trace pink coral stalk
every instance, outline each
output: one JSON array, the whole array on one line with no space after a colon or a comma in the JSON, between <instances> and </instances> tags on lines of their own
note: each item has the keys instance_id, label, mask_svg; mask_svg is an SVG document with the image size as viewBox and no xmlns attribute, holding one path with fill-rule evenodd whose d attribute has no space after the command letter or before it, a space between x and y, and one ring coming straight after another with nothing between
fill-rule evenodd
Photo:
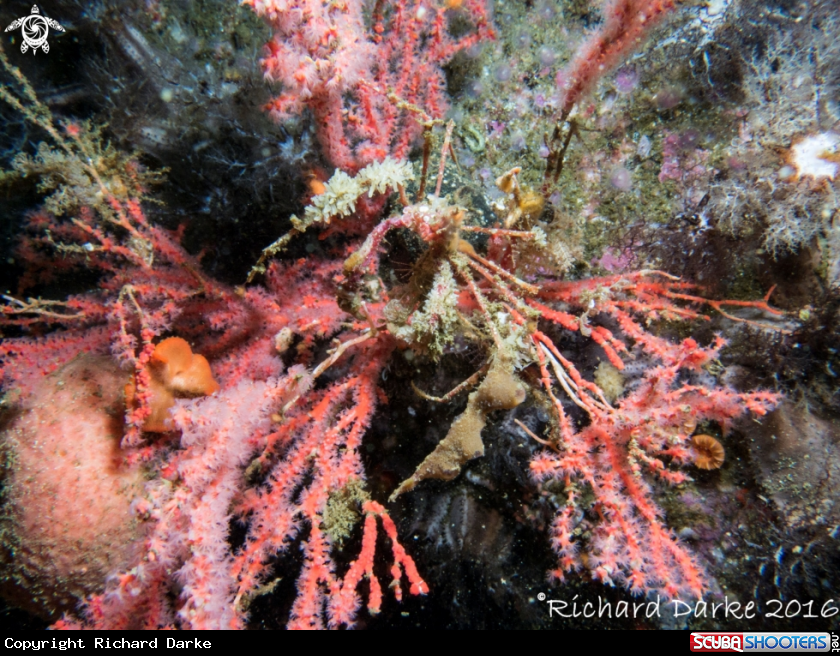
<instances>
[{"instance_id":1,"label":"pink coral stalk","mask_svg":"<svg viewBox=\"0 0 840 656\"><path fill-rule=\"evenodd\" d=\"M604 9L604 24L585 41L562 76L565 82L561 107L561 116L566 117L583 96L590 92L598 81L607 73L622 62L646 37L649 31L659 23L677 5L673 0L609 0Z\"/></svg>"}]
</instances>

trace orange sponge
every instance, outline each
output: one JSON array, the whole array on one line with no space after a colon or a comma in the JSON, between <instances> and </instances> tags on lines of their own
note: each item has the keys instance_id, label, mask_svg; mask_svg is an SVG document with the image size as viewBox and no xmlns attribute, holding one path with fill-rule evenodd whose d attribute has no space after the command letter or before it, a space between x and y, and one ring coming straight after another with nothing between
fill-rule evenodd
<instances>
[{"instance_id":1,"label":"orange sponge","mask_svg":"<svg viewBox=\"0 0 840 656\"><path fill-rule=\"evenodd\" d=\"M170 337L157 344L148 364L148 369L151 379L149 384L151 413L145 421L143 429L149 432L165 432L172 429L167 423L170 408L174 405L174 398L189 398L210 395L218 390L219 386L213 377L208 361L203 356L193 353L189 345L184 339L177 337ZM135 384L133 379L125 386L126 402L129 405L135 402Z\"/></svg>"}]
</instances>

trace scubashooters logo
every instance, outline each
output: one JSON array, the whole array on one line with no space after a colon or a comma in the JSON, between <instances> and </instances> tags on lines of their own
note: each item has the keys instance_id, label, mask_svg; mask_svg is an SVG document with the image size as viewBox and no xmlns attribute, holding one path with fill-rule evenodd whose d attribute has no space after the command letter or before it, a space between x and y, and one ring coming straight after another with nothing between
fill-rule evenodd
<instances>
[{"instance_id":1,"label":"scubashooters logo","mask_svg":"<svg viewBox=\"0 0 840 656\"><path fill-rule=\"evenodd\" d=\"M827 652L833 650L834 638L827 633L791 632L772 632L768 633L748 632L692 632L690 646L691 652L793 652L797 653L810 652Z\"/></svg>"},{"instance_id":2,"label":"scubashooters logo","mask_svg":"<svg viewBox=\"0 0 840 656\"><path fill-rule=\"evenodd\" d=\"M14 20L5 30L6 33L21 28L23 42L21 45L21 52L26 53L30 47L34 55L40 47L44 53L49 53L49 44L47 41L50 27L59 32L64 32L64 28L54 20L41 15L37 5L33 5L30 15Z\"/></svg>"}]
</instances>

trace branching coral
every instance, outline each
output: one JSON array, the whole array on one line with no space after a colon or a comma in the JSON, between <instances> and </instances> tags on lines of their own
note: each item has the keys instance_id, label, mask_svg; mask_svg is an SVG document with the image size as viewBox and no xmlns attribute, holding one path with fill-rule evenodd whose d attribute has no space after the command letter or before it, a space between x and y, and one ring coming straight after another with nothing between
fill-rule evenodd
<instances>
[{"instance_id":1,"label":"branching coral","mask_svg":"<svg viewBox=\"0 0 840 656\"><path fill-rule=\"evenodd\" d=\"M262 275L264 284L230 289L208 278L172 237L148 223L141 208L142 184L130 178L126 195L84 159L84 127L59 133L31 97L30 118L52 128L51 136L90 182L84 190L103 195L98 205L84 193L59 242L38 241L39 248L61 250L104 276L97 295L84 295L65 306L8 298L9 320L77 324L60 355L67 356L91 333L100 351L110 347L132 370L135 398L145 399L181 356L189 370L194 357L173 341L153 342L165 330L198 339L197 349L211 358L222 388L208 397L179 401L149 424L149 403L129 404L123 447L154 465L136 513L150 525L140 558L87 603L86 621L100 627L242 627L255 600L275 587L279 559L299 546L297 596L290 610L290 625L302 628L352 626L362 601L358 585L366 578L368 610L380 611L382 592L374 561L378 525L391 541L391 589L398 600L406 578L412 595L428 590L385 509L366 492L362 442L386 396L380 384L397 347L433 364L449 357L455 344L467 342L484 361L465 381L440 398L414 388L428 402L447 402L464 392L467 404L442 440L392 494L392 500L433 478L451 481L473 459L482 456L492 415L534 401L548 418L545 434L531 436L545 448L530 461L534 480L559 503L550 534L559 559L555 577L586 568L595 579L639 593L700 597L710 586L702 567L664 521L657 487L686 481L685 465L699 462L689 446L698 421L716 422L726 428L742 413L764 414L777 400L773 393L735 391L708 374L726 341L721 336L705 347L692 338L674 342L655 329L656 321L706 320L705 307L732 319L731 306L778 315L766 298L754 301L707 301L696 286L654 269L583 280L570 275L571 248L557 222L545 221L543 198L519 187L517 167L499 177L499 228L478 224L470 207L443 194L442 183L451 147L452 125L444 136L434 192L425 193L429 139L415 198L409 198L414 172L409 164L387 157L353 175L339 171L321 188L292 230L266 249L248 281ZM402 155L418 129L415 111L390 95L376 94L392 119L373 148L359 140L357 111L340 112L343 100L321 88L313 98L316 112L336 125L326 142L351 171L392 147ZM313 256L293 262L270 262L296 234L313 229L365 233L362 243L347 246L344 263ZM606 385L604 373L592 377L569 342L586 345L615 371L634 358L641 373L633 386ZM13 381L38 349L59 352L59 339L53 336L2 347L3 375ZM407 276L395 276L387 239L398 231L416 242ZM575 83L578 97L616 56L600 35L598 49L587 58L589 74ZM340 557L347 526L334 531L337 514L349 525L363 516L361 552ZM287 83L287 94L327 84L332 72L306 84L307 70ZM171 420L173 440L149 441L143 431ZM274 42L273 63L293 58L305 69L312 63ZM622 30L622 53L645 26L636 10L632 30ZM280 113L303 108L303 96L280 98L273 107ZM216 390L205 374L200 385L176 386L192 395ZM669 9L671 3L612 3L616 7ZM367 83L344 90L360 103L372 87ZM64 225L54 217L44 216L35 227ZM241 537L230 536L232 520L242 522ZM383 207L397 208L377 224ZM341 15L342 5L324 9Z\"/></svg>"},{"instance_id":2,"label":"branching coral","mask_svg":"<svg viewBox=\"0 0 840 656\"><path fill-rule=\"evenodd\" d=\"M291 614L295 627L352 624L361 601L357 589L363 576L369 577L368 609L378 612L382 596L373 568L378 524L392 541L391 591L401 598L400 580L406 575L412 595L428 591L383 507L363 495L355 497L365 516L363 549L348 572L338 572L333 536L321 529L330 499L362 486L361 439L382 396L376 382L394 343L381 333L375 341L369 327L346 321L335 300L335 281L341 262L307 260L265 267L265 286L232 289L204 275L197 260L184 251L177 237L149 223L142 207L143 188L137 177L119 175L122 186L113 185L101 159L87 157L93 144L83 125L70 125L62 132L19 72L3 59L2 64L20 84L2 96L51 137L54 147L67 154L60 164L78 175L56 178L57 194L85 200L93 189L94 206L66 206L66 218L41 212L32 216L24 245L33 265L49 264L59 251L71 265L98 274L98 289L60 301L4 297L2 324L48 332L0 342L0 381L10 394L5 401L25 404L43 389L46 376L85 352L102 356L116 372L107 399L118 403L107 415L114 435L94 435L94 444L112 437L105 457L127 462L137 481L138 466L146 464L143 489L125 487L121 520L144 522L143 540L124 530L114 532L131 557L116 559L104 590L101 576L82 591L91 595L80 612L86 625L101 628L220 627L243 626L252 600L268 591L271 560L298 539L307 557L299 578L300 597ZM56 505L51 492L85 485L79 469L62 461L46 469L60 474L47 490L22 484L22 496L31 493L56 511L54 526L73 524L75 497ZM313 390L313 381L343 358L351 362L343 378L324 389ZM155 343L163 331L188 336L212 362L222 389L210 374L207 360L193 354L184 339L171 338ZM241 548L235 550L228 530L234 514L249 526ZM325 360L310 369L316 346L331 338L338 340ZM77 403L63 423L72 426L85 421L87 410ZM113 470L92 469L105 478L103 490L120 483ZM287 372L282 358L293 339L295 365ZM172 439L149 439L151 429L172 429ZM66 596L79 594L65 588L51 593L67 608ZM65 186L78 180L85 193L75 194ZM95 539L81 525L81 544ZM129 404L120 394L131 377ZM75 541L56 550L75 552ZM69 617L57 626L79 626ZM61 460L59 447L50 455Z\"/></svg>"},{"instance_id":3,"label":"branching coral","mask_svg":"<svg viewBox=\"0 0 840 656\"><path fill-rule=\"evenodd\" d=\"M728 307L749 307L761 312L781 314L764 301L707 301L694 293L694 286L655 270L577 281L563 281L548 271L531 283L517 276L517 243L526 242L546 250L544 231L537 220L529 231L471 226L469 211L439 196L448 140L446 136L435 193L411 203L400 187L401 211L376 225L360 247L343 263L342 306L378 331L386 330L411 349L437 359L446 352L447 336L430 339L430 332L441 331L472 341L486 354L486 365L442 399L425 398L442 402L475 385L464 412L454 421L445 439L392 494L392 500L428 478L453 479L468 461L485 453L481 433L491 412L520 405L528 392L516 372L537 365L537 389L549 399L555 417L549 439L537 438L549 448L531 463L536 479L562 485L568 500L554 522L554 546L561 558L557 576L584 565L574 538L584 488L595 497L599 520L589 542L586 563L594 577L610 584L621 583L634 592L657 590L669 597L701 595L707 587L702 569L662 522L652 488L643 480L645 471L671 486L687 480L679 465L692 461L689 426L700 420L714 420L726 425L747 410L762 415L777 401L771 392L740 393L726 387L708 387L700 383L701 368L710 365L724 344L722 337L706 349L690 338L677 345L651 333L638 321L707 319L699 310L704 304L733 319ZM558 329L578 333L601 347L612 366L620 370L634 351L653 360L640 386L612 403L599 386L583 376L569 356L563 354L549 334ZM387 235L398 228L409 230L422 240L426 248L413 263L410 279L403 285L369 284L380 274L382 246ZM367 310L372 288L389 300L381 316ZM488 237L487 253L482 256L468 239L477 233ZM517 205L512 177L501 176L499 185L511 193L510 208ZM571 405L586 413L587 421L572 420ZM620 332L606 327L608 317Z\"/></svg>"}]
</instances>

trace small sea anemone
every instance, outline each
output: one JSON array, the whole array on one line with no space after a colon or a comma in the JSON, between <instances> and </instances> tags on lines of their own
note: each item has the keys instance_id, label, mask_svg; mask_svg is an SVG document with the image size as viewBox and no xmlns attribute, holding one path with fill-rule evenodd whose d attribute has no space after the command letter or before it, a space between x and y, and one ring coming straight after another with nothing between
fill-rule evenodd
<instances>
[{"instance_id":1,"label":"small sea anemone","mask_svg":"<svg viewBox=\"0 0 840 656\"><path fill-rule=\"evenodd\" d=\"M503 62L498 65L494 71L494 76L497 82L506 82L510 80L513 75L513 71L512 67L508 64Z\"/></svg>"},{"instance_id":2,"label":"small sea anemone","mask_svg":"<svg viewBox=\"0 0 840 656\"><path fill-rule=\"evenodd\" d=\"M699 469L710 470L720 468L724 462L725 458L725 451L723 445L716 439L709 435L703 434L699 434L692 437L692 442L696 456L695 464Z\"/></svg>"},{"instance_id":3,"label":"small sea anemone","mask_svg":"<svg viewBox=\"0 0 840 656\"><path fill-rule=\"evenodd\" d=\"M611 186L618 191L629 191L632 186L632 175L630 171L624 167L621 166L614 169L611 174L609 181Z\"/></svg>"},{"instance_id":4,"label":"small sea anemone","mask_svg":"<svg viewBox=\"0 0 840 656\"><path fill-rule=\"evenodd\" d=\"M547 67L552 66L556 62L557 56L553 49L547 46L542 46L537 52L537 57L539 61L542 66Z\"/></svg>"},{"instance_id":5,"label":"small sea anemone","mask_svg":"<svg viewBox=\"0 0 840 656\"><path fill-rule=\"evenodd\" d=\"M615 81L615 87L618 92L625 95L630 94L638 85L640 76L637 70L631 66L626 66L621 68L616 72Z\"/></svg>"}]
</instances>

